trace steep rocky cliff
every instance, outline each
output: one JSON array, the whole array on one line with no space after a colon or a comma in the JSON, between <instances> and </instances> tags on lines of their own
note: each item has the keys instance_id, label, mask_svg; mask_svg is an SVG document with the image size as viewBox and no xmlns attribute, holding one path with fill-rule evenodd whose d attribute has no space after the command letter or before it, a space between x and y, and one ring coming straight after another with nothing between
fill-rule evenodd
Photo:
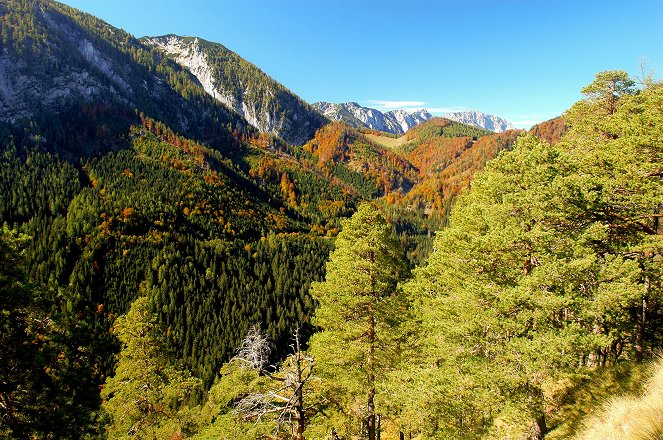
<instances>
[{"instance_id":1,"label":"steep rocky cliff","mask_svg":"<svg viewBox=\"0 0 663 440\"><path fill-rule=\"evenodd\" d=\"M304 101L256 67L222 45L193 37L180 37L173 34L159 37L145 37L140 41L157 49L173 59L193 74L207 93L219 102L238 112L252 125L262 132L276 134L292 144L302 144L313 137L316 130L326 123L325 118Z\"/></svg>"}]
</instances>

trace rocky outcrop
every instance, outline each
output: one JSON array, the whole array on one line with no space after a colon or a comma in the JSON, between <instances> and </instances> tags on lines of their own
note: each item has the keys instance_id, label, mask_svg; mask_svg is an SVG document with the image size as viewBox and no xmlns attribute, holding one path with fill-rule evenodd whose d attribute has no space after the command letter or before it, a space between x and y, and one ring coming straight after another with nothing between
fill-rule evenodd
<instances>
[{"instance_id":1,"label":"rocky outcrop","mask_svg":"<svg viewBox=\"0 0 663 440\"><path fill-rule=\"evenodd\" d=\"M511 123L500 117L471 110L473 111L461 112L456 112L444 114L442 117L461 123L486 129L494 132L499 133L509 130L516 129Z\"/></svg>"},{"instance_id":2,"label":"rocky outcrop","mask_svg":"<svg viewBox=\"0 0 663 440\"><path fill-rule=\"evenodd\" d=\"M190 71L198 80L207 93L221 103L237 112L259 131L276 135L293 144L302 144L312 138L316 130L326 123L325 118L309 105L252 64L243 59L220 44L210 42L194 37L180 37L173 34L159 37L146 37L142 39L144 43L159 50Z\"/></svg>"}]
</instances>

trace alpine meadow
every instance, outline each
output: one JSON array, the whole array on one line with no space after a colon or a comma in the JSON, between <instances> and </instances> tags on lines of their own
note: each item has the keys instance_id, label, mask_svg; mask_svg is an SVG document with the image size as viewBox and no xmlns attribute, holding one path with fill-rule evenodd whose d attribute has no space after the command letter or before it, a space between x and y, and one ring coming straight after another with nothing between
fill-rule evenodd
<instances>
[{"instance_id":1,"label":"alpine meadow","mask_svg":"<svg viewBox=\"0 0 663 440\"><path fill-rule=\"evenodd\" d=\"M540 115L528 126L464 106L412 100L387 102L369 94L390 77L384 96L417 96L414 86L430 80L430 92L466 88L463 75L491 84L479 93L466 89L469 104L481 93L500 105L498 72L481 80L467 71L452 38L438 47L410 38L411 54L391 48L390 66L401 75L417 69L420 44L430 59L443 58L459 83L434 80L435 72L396 81L388 69L377 68L364 96L321 91L309 102L247 60L209 37L211 31L200 22L200 36L167 35L138 37L81 10L52 0L0 0L0 439L127 439L400 440L451 439L564 440L662 440L663 430L663 84L644 63L636 74L599 62L562 111L548 113L542 91ZM357 21L388 17L372 9L405 5L361 1L338 22L325 21L330 8L351 8L345 0L329 5L319 1L321 23L279 23L299 28L288 58L316 44L306 76L319 76L320 89L343 86L346 79L324 74L327 59L357 81L365 81L362 70L382 57L370 49L396 43L363 41L335 52ZM294 1L247 2L241 8L255 7L256 24L245 19L245 44L270 45L268 32L253 32L262 16L282 8L310 8ZM528 69L528 54L471 52L472 66L519 60L509 71ZM180 5L181 22L204 6L235 11L241 1ZM533 60L531 76L542 75L547 83L570 81L539 70ZM484 2L474 2L479 33ZM444 0L450 18L459 5ZM323 27L338 24L334 37ZM505 0L514 10L526 5ZM539 96L525 99L536 108ZM139 9L122 14L140 18ZM663 18L653 5L651 16Z\"/></svg>"}]
</instances>

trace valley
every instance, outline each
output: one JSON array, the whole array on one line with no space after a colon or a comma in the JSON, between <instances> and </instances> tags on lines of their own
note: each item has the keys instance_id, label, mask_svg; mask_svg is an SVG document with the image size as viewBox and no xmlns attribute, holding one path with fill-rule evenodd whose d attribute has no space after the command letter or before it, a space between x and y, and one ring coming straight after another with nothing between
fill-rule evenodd
<instances>
[{"instance_id":1,"label":"valley","mask_svg":"<svg viewBox=\"0 0 663 440\"><path fill-rule=\"evenodd\" d=\"M521 130L502 118L475 111L457 112L404 109L383 111L353 103L309 102L221 43L172 34L140 38L82 11L52 0L0 0L0 367L0 438L288 439L532 439L591 438L610 413L588 395L632 396L640 434L625 438L659 438L662 425L641 408L655 396L661 367L654 360L663 345L662 234L663 85L651 77L638 83L622 70L601 71L580 91L583 97L560 116Z\"/></svg>"}]
</instances>

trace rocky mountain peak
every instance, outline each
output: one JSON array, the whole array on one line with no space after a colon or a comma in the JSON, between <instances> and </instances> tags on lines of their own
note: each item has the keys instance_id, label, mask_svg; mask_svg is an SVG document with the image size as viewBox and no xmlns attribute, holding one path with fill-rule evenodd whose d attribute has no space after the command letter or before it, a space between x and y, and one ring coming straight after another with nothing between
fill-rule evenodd
<instances>
[{"instance_id":1,"label":"rocky mountain peak","mask_svg":"<svg viewBox=\"0 0 663 440\"><path fill-rule=\"evenodd\" d=\"M158 37L144 37L142 42L161 51L193 74L207 93L220 103L235 110L259 131L276 135L293 144L304 144L325 123L325 119L309 105L256 67L222 45L193 37L181 37L172 34Z\"/></svg>"},{"instance_id":2,"label":"rocky mountain peak","mask_svg":"<svg viewBox=\"0 0 663 440\"><path fill-rule=\"evenodd\" d=\"M468 111L448 113L443 115L443 117L454 121L487 129L499 133L516 128L511 123L504 119L497 116L487 114L473 110Z\"/></svg>"},{"instance_id":3,"label":"rocky mountain peak","mask_svg":"<svg viewBox=\"0 0 663 440\"><path fill-rule=\"evenodd\" d=\"M397 134L403 134L409 129L432 117L426 110L420 110L411 113L404 110L395 110L384 113L376 109L361 106L356 102L350 102L338 104L326 102L318 102L312 105L324 115L332 120L342 121L358 128L367 128Z\"/></svg>"}]
</instances>

